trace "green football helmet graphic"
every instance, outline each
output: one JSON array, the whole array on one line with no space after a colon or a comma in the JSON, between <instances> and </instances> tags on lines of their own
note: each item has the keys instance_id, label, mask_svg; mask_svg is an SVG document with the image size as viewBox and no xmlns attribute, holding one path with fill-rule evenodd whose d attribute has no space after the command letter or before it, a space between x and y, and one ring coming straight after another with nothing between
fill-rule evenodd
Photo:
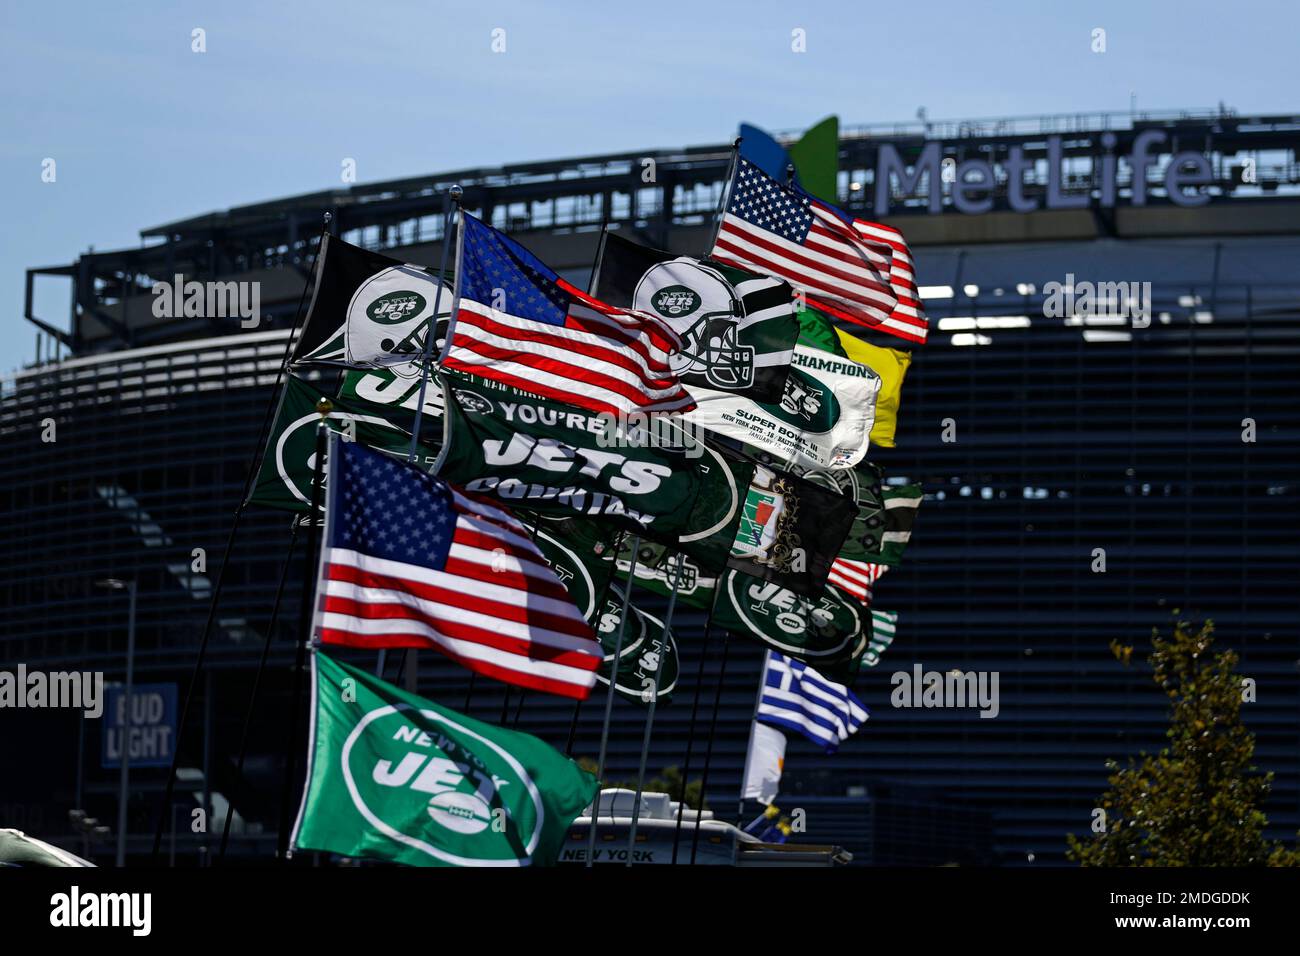
<instances>
[{"instance_id":1,"label":"green football helmet graphic","mask_svg":"<svg viewBox=\"0 0 1300 956\"><path fill-rule=\"evenodd\" d=\"M708 387L732 391L749 388L754 380L754 349L739 342L740 319L744 317L743 306L733 287L718 271L684 257L654 265L641 277L634 294L633 307L663 317L683 340L683 349L669 360L677 376L702 378Z\"/></svg>"}]
</instances>

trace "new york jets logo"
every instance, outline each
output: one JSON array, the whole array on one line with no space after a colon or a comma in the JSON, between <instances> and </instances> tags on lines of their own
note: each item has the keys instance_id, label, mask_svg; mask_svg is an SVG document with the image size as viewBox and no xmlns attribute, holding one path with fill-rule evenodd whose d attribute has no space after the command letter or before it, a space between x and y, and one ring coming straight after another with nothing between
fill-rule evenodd
<instances>
[{"instance_id":1,"label":"new york jets logo","mask_svg":"<svg viewBox=\"0 0 1300 956\"><path fill-rule=\"evenodd\" d=\"M427 301L419 292L400 290L387 293L376 298L366 309L366 315L374 322L384 325L392 325L399 324L423 312Z\"/></svg>"},{"instance_id":2,"label":"new york jets logo","mask_svg":"<svg viewBox=\"0 0 1300 956\"><path fill-rule=\"evenodd\" d=\"M805 658L833 658L843 653L856 640L862 629L862 622L856 610L828 588L816 601L803 597L775 583L744 578L733 570L726 578L725 593L733 611L748 628L770 646L785 653L793 653Z\"/></svg>"},{"instance_id":3,"label":"new york jets logo","mask_svg":"<svg viewBox=\"0 0 1300 956\"><path fill-rule=\"evenodd\" d=\"M534 781L519 761L502 747L450 717L431 710L417 710L409 704L380 706L361 717L347 738L339 758L343 778L355 808L378 833L453 865L516 866L526 862L536 849L545 819L544 805ZM423 827L411 823L420 817L426 821Z\"/></svg>"},{"instance_id":4,"label":"new york jets logo","mask_svg":"<svg viewBox=\"0 0 1300 956\"><path fill-rule=\"evenodd\" d=\"M782 421L810 433L829 433L840 419L840 406L831 389L821 382L799 369L791 367L788 372L782 396L778 403L773 404L761 403L762 407Z\"/></svg>"},{"instance_id":5,"label":"new york jets logo","mask_svg":"<svg viewBox=\"0 0 1300 956\"><path fill-rule=\"evenodd\" d=\"M494 405L490 400L472 391L458 389L455 393L458 402L461 408L470 413L482 415L490 415L494 410Z\"/></svg>"},{"instance_id":6,"label":"new york jets logo","mask_svg":"<svg viewBox=\"0 0 1300 956\"><path fill-rule=\"evenodd\" d=\"M658 290L654 294L651 301L653 307L659 314L669 318L680 318L690 315L699 308L701 301L699 294L693 290L683 285L671 285Z\"/></svg>"}]
</instances>

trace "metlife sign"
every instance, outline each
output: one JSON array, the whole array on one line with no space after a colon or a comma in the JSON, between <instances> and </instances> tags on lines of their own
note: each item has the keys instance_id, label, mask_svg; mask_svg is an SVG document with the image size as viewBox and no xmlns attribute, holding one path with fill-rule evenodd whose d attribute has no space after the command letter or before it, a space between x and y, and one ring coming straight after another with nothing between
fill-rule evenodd
<instances>
[{"instance_id":1,"label":"metlife sign","mask_svg":"<svg viewBox=\"0 0 1300 956\"><path fill-rule=\"evenodd\" d=\"M1093 204L1093 197L1086 192L1067 193L1064 188L1062 135L1051 135L1040 141L1046 143L1046 191L1043 197L1026 195L1025 175L1039 167L1039 161L1026 157L1024 146L1010 145L1005 158L998 163L976 158L962 160L945 176L940 140L926 142L914 164L908 165L894 144L886 143L880 146L875 174L875 215L888 216L894 196L926 198L929 213L944 212L943 182L949 182L952 209L971 216L993 210L995 186L1005 181L1007 202L1012 212L1027 213L1041 209L1056 210L1085 209ZM1146 129L1137 134L1127 155L1117 153L1118 136L1104 131L1098 138L1104 153L1092 159L1094 179L1098 184L1098 201L1103 208L1117 206L1120 162L1132 170L1131 205L1144 206L1149 201L1147 171L1165 155L1171 156L1164 170L1163 185L1171 203L1180 207L1200 207L1211 200L1203 188L1215 180L1210 158L1199 152L1162 149L1169 137L1163 129Z\"/></svg>"},{"instance_id":2,"label":"metlife sign","mask_svg":"<svg viewBox=\"0 0 1300 956\"><path fill-rule=\"evenodd\" d=\"M119 684L107 687L107 700L102 727L101 766L107 769L120 767L124 737L128 745L130 767L168 767L171 763L176 734L177 714L177 683L135 684L132 688L129 734L122 733L128 726L125 687Z\"/></svg>"}]
</instances>

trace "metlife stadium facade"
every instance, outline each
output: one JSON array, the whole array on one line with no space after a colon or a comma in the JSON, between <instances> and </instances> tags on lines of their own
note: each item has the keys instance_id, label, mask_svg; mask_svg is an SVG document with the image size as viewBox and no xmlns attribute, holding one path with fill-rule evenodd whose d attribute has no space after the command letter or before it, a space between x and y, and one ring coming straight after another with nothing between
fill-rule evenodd
<instances>
[{"instance_id":1,"label":"metlife stadium facade","mask_svg":"<svg viewBox=\"0 0 1300 956\"><path fill-rule=\"evenodd\" d=\"M876 454L890 475L922 482L927 492L906 562L877 585L876 606L899 612L898 638L858 689L873 717L834 757L792 739L780 808L806 808L809 840L841 843L865 863L1060 863L1067 832L1085 832L1106 777L1103 763L1163 744L1164 702L1142 667L1121 668L1106 646L1112 638L1139 646L1175 612L1212 618L1259 688L1244 717L1258 736L1257 765L1276 774L1268 811L1275 838L1300 829L1300 649L1295 548L1300 525L1295 374L1300 356L1300 117L1191 112L849 128L841 136L841 202L853 212L897 224L910 239L933 328L905 383L897 449ZM107 576L139 582L136 681L187 683L238 499L326 211L337 235L409 262L438 263L443 192L461 183L467 209L512 233L571 279L585 285L602 221L630 237L688 254L704 252L729 154L721 144L449 173L276 200L145 230L143 248L84 255L71 265L30 270L27 316L45 339L40 362L0 383L0 503L6 525L0 563L0 666L124 672L127 600L94 584ZM182 756L177 808L235 806L234 855L270 854L279 812L289 678L302 569L291 561L243 779L234 773L242 723L291 534L286 514L248 511L235 541ZM0 765L27 768L0 785L0 823L56 839L67 832L66 809L114 820L116 772L101 768L97 722L48 711L6 714ZM571 730L572 704L477 685L448 661L421 654L420 692L488 720L512 722L562 747ZM734 805L762 650L737 638L729 643L708 788L710 805L727 815ZM914 668L997 672L1000 713L891 707L890 674ZM234 316L156 317L151 286L175 278L259 283L262 319L251 329ZM683 763L702 633L700 615L677 616L683 686L657 719L651 769ZM147 852L165 770L142 768L133 773L130 854ZM617 703L611 778L634 776L643 711ZM710 643L692 778L698 776L723 650L719 636ZM71 321L35 313L33 288L70 281ZM574 755L595 755L601 707L588 704L577 723ZM178 855L191 860L207 839L181 827Z\"/></svg>"}]
</instances>

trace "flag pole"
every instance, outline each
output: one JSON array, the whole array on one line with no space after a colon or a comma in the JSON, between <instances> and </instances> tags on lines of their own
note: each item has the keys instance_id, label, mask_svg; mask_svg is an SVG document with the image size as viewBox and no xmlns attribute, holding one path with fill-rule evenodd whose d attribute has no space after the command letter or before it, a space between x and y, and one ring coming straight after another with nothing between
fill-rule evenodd
<instances>
[{"instance_id":1,"label":"flag pole","mask_svg":"<svg viewBox=\"0 0 1300 956\"><path fill-rule=\"evenodd\" d=\"M689 777L693 753L699 706L709 645L712 635L713 619L722 583L720 576L716 581L713 598L706 619L695 683L682 780L682 796L678 808L671 861L673 865L677 863ZM700 805L697 809L697 815L703 811L703 790L700 792Z\"/></svg>"},{"instance_id":2,"label":"flag pole","mask_svg":"<svg viewBox=\"0 0 1300 956\"><path fill-rule=\"evenodd\" d=\"M441 298L445 284L445 276L450 246L449 238L453 217L458 210L462 191L460 185L453 185L444 195L444 227L442 241L441 261L438 274L438 283L432 312L420 359L421 369L420 383L407 461L416 463L432 353L432 347L435 340ZM387 650L379 650L377 657L375 674L382 679L386 663ZM449 322L446 338L449 344L454 316Z\"/></svg>"},{"instance_id":3,"label":"flag pole","mask_svg":"<svg viewBox=\"0 0 1300 956\"><path fill-rule=\"evenodd\" d=\"M729 196L734 182L736 169L738 165L739 149L743 137L737 137L732 143L732 153L723 187L720 193L718 205L715 214L715 225L711 241L702 258L708 258L716 244L719 235Z\"/></svg>"},{"instance_id":4,"label":"flag pole","mask_svg":"<svg viewBox=\"0 0 1300 956\"><path fill-rule=\"evenodd\" d=\"M681 567L685 556L679 553L673 576L673 583L666 611L662 633L663 641L663 650L652 686L652 691L647 710L636 792L634 799L628 845L626 866L633 866L633 856L640 815L640 801L642 796L661 677L667 661L668 651L672 641L671 627L681 579ZM611 689L617 680L618 660L616 657L611 674Z\"/></svg>"},{"instance_id":5,"label":"flag pole","mask_svg":"<svg viewBox=\"0 0 1300 956\"><path fill-rule=\"evenodd\" d=\"M603 607L614 579L617 575L617 558L627 534L625 530L620 530L614 546L613 567L599 599L594 606L597 611ZM583 701L579 698L575 703L565 748L565 756L571 757L577 729L580 712Z\"/></svg>"},{"instance_id":6,"label":"flag pole","mask_svg":"<svg viewBox=\"0 0 1300 956\"><path fill-rule=\"evenodd\" d=\"M238 783L242 783L250 731L259 695L261 681L264 673L278 618L283 594L298 537L299 526L296 519L292 523L289 547L284 560L267 627L267 632L258 667L255 675L241 734L241 739L234 780ZM224 860L228 842L235 801L231 798L228 802L217 859L218 863Z\"/></svg>"},{"instance_id":7,"label":"flag pole","mask_svg":"<svg viewBox=\"0 0 1300 956\"><path fill-rule=\"evenodd\" d=\"M715 686L715 694L709 733L707 737L706 751L701 784L701 804L706 793L713 750L714 739L717 725L721 696L727 668L731 636L730 630L723 629L723 649L719 673ZM697 814L695 822L690 863L693 867L696 863L702 819L702 814Z\"/></svg>"},{"instance_id":8,"label":"flag pole","mask_svg":"<svg viewBox=\"0 0 1300 956\"><path fill-rule=\"evenodd\" d=\"M611 679L608 686L596 774L599 789L593 799L586 865L588 869L593 866L600 801L600 786L603 782L618 664L621 654L629 607L630 594L635 575L640 546L640 536L634 534L627 583L623 594L622 609L612 659ZM617 570L617 551L615 557L615 574Z\"/></svg>"},{"instance_id":9,"label":"flag pole","mask_svg":"<svg viewBox=\"0 0 1300 956\"><path fill-rule=\"evenodd\" d=\"M157 817L151 855L153 863L158 863L164 827L170 816L181 743L188 720L193 694L203 670L212 627L223 590L226 570L269 433L274 411L283 397L283 383L303 315L303 310L308 290L313 287L321 266L319 251L312 270L307 276L268 403L246 475L243 491L236 509L212 590L212 594L195 661L178 720L167 781ZM329 233L332 214L325 212L318 247L318 251Z\"/></svg>"},{"instance_id":10,"label":"flag pole","mask_svg":"<svg viewBox=\"0 0 1300 956\"><path fill-rule=\"evenodd\" d=\"M757 721L758 712L766 682L771 651L765 648L763 667L757 687L752 717L746 747L746 755L738 794L737 815L737 826L743 822L746 783L748 777L754 732L754 726Z\"/></svg>"},{"instance_id":11,"label":"flag pole","mask_svg":"<svg viewBox=\"0 0 1300 956\"><path fill-rule=\"evenodd\" d=\"M327 421L333 406L329 399L323 397L317 402L316 411L320 417L316 431L315 470L304 561L304 572L300 598L300 635L296 645L286 749L286 771L282 795L278 839L278 855L283 862L287 858L291 804L297 769L297 731L302 692L302 675L305 663L306 649L311 639L314 615L313 610L317 570L315 556L322 505L321 498L324 481L324 466L329 431Z\"/></svg>"}]
</instances>

